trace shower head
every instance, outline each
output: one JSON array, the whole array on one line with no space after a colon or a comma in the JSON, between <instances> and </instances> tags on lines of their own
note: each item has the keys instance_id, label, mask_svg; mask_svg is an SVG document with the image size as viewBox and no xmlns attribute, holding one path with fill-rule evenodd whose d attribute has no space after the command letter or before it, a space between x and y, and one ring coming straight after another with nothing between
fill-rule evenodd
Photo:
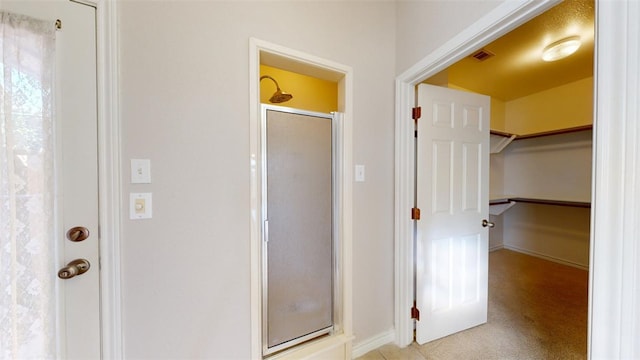
<instances>
[{"instance_id":1,"label":"shower head","mask_svg":"<svg viewBox=\"0 0 640 360\"><path fill-rule=\"evenodd\" d=\"M269 100L272 103L280 103L288 101L292 99L293 97L292 95L284 92L280 89L278 84L276 80L269 76L265 75L260 77L260 81L264 79L265 78L272 80L275 84L277 88L276 92L273 94Z\"/></svg>"},{"instance_id":2,"label":"shower head","mask_svg":"<svg viewBox=\"0 0 640 360\"><path fill-rule=\"evenodd\" d=\"M272 103L280 103L288 101L292 99L293 97L291 94L283 92L279 89L272 96L269 100Z\"/></svg>"}]
</instances>

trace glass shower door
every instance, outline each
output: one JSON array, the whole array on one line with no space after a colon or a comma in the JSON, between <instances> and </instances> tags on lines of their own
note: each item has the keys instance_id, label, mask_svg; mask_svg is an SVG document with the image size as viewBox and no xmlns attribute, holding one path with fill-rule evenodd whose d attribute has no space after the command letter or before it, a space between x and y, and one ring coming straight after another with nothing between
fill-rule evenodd
<instances>
[{"instance_id":1,"label":"glass shower door","mask_svg":"<svg viewBox=\"0 0 640 360\"><path fill-rule=\"evenodd\" d=\"M263 250L263 353L267 355L331 332L334 324L333 308L334 270L333 209L333 163L332 159L333 121L331 115L306 112L266 105L263 109L263 169L264 173L263 196L264 245Z\"/></svg>"}]
</instances>

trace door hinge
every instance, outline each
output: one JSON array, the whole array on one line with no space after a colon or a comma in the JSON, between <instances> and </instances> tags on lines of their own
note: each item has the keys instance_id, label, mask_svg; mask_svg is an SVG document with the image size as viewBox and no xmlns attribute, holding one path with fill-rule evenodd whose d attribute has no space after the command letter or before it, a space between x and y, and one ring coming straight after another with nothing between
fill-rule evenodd
<instances>
[{"instance_id":1,"label":"door hinge","mask_svg":"<svg viewBox=\"0 0 640 360\"><path fill-rule=\"evenodd\" d=\"M420 313L414 302L414 306L411 309L411 318L414 319L418 321L420 320Z\"/></svg>"},{"instance_id":2,"label":"door hinge","mask_svg":"<svg viewBox=\"0 0 640 360\"><path fill-rule=\"evenodd\" d=\"M418 208L412 208L411 211L411 219L414 220L420 220L420 209Z\"/></svg>"},{"instance_id":3,"label":"door hinge","mask_svg":"<svg viewBox=\"0 0 640 360\"><path fill-rule=\"evenodd\" d=\"M412 110L412 119L416 121L421 117L421 107L414 107Z\"/></svg>"}]
</instances>

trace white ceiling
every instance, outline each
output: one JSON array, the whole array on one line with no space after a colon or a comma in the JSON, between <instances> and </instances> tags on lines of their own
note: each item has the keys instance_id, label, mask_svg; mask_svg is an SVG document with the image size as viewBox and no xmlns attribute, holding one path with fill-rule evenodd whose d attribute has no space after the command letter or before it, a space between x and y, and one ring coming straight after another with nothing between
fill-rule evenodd
<instances>
[{"instance_id":1,"label":"white ceiling","mask_svg":"<svg viewBox=\"0 0 640 360\"><path fill-rule=\"evenodd\" d=\"M594 29L595 5L593 0L567 0L482 48L496 54L483 62L470 57L464 58L445 71L425 81L435 85L452 84L479 93L507 101L585 78L593 76L594 58ZM541 60L541 53L545 46L558 40L573 35L581 36L582 44L579 50L570 57L553 62L545 62Z\"/></svg>"}]
</instances>

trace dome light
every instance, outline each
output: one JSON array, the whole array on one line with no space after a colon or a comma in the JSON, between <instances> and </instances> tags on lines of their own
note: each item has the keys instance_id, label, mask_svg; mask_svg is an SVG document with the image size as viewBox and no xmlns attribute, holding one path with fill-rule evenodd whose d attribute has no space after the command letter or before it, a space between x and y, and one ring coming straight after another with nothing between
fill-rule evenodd
<instances>
[{"instance_id":1,"label":"dome light","mask_svg":"<svg viewBox=\"0 0 640 360\"><path fill-rule=\"evenodd\" d=\"M565 58L576 52L580 46L581 42L579 36L571 36L555 42L545 47L544 51L543 49L542 59L547 62L554 61Z\"/></svg>"}]
</instances>

